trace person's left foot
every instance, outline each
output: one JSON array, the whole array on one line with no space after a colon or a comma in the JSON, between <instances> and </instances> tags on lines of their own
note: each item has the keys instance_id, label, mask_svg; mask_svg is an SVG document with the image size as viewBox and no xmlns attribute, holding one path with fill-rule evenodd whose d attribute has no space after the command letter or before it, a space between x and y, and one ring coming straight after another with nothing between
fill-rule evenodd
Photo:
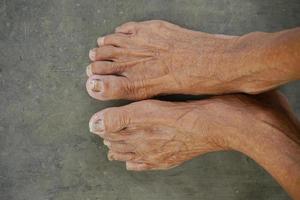
<instances>
[{"instance_id":1,"label":"person's left foot","mask_svg":"<svg viewBox=\"0 0 300 200\"><path fill-rule=\"evenodd\" d=\"M121 107L109 108L95 114L90 121L90 131L104 138L104 144L108 146L110 150L108 156L110 160L116 160L125 161L128 170L168 169L176 166L199 155L209 152L221 150L225 150L230 148L237 149L239 145L239 139L252 137L257 128L272 124L275 128L277 123L273 123L273 118L277 118L285 113L284 108L281 108L281 97L276 93L270 92L270 93L249 97L245 95L229 95L216 97L205 100L190 102L173 103L154 100L147 100L134 103ZM267 105L274 105L279 112L261 105L267 99ZM287 116L279 117L285 119ZM261 101L256 101L257 97Z\"/></svg>"}]
</instances>

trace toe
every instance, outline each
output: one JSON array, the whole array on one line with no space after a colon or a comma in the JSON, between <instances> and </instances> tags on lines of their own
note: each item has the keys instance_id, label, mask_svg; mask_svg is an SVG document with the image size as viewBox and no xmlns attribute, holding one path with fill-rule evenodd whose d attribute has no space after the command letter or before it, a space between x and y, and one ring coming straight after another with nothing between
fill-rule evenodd
<instances>
[{"instance_id":1,"label":"toe","mask_svg":"<svg viewBox=\"0 0 300 200\"><path fill-rule=\"evenodd\" d=\"M88 77L92 76L93 74L92 67L90 63L86 68L86 73Z\"/></svg>"},{"instance_id":2,"label":"toe","mask_svg":"<svg viewBox=\"0 0 300 200\"><path fill-rule=\"evenodd\" d=\"M99 95L98 94L103 92L103 85L102 80L97 78L93 78L93 79L88 80L87 85L88 86L86 86L89 93L92 97L98 97L95 95ZM93 75L92 77L94 77Z\"/></svg>"},{"instance_id":3,"label":"toe","mask_svg":"<svg viewBox=\"0 0 300 200\"><path fill-rule=\"evenodd\" d=\"M88 94L92 97L99 100L107 100L118 99L124 96L124 91L123 89L127 87L126 85L127 83L124 77L109 75L104 76L98 75L92 75L87 81L86 86Z\"/></svg>"},{"instance_id":4,"label":"toe","mask_svg":"<svg viewBox=\"0 0 300 200\"><path fill-rule=\"evenodd\" d=\"M161 90L162 92L165 85L160 84L163 80L160 78L156 79L152 79L140 80L132 81L127 78L122 76L104 75L94 75L89 77L86 84L87 91L90 96L96 99L101 100L127 99L130 100L145 99L149 97L158 94Z\"/></svg>"},{"instance_id":5,"label":"toe","mask_svg":"<svg viewBox=\"0 0 300 200\"><path fill-rule=\"evenodd\" d=\"M102 112L97 112L99 113L94 114L91 118L89 122L89 126L90 132L95 133L93 134L97 134L101 136L104 134L105 128L103 117L103 116Z\"/></svg>"},{"instance_id":6,"label":"toe","mask_svg":"<svg viewBox=\"0 0 300 200\"><path fill-rule=\"evenodd\" d=\"M131 119L130 113L123 107L115 107L113 108L108 108L94 114L91 118L89 123L90 131L101 136L102 136L109 133L114 133L119 131L127 127ZM114 140L118 140L117 135L116 133L115 136ZM120 133L120 139L125 139Z\"/></svg>"},{"instance_id":7,"label":"toe","mask_svg":"<svg viewBox=\"0 0 300 200\"><path fill-rule=\"evenodd\" d=\"M136 134L133 134L133 131L129 131L123 128L125 130L120 130L116 132L105 132L99 136L105 140L115 142L133 141L140 137ZM122 125L122 124L119 126L123 127L128 125L127 123L123 123L126 125ZM130 116L130 121L132 121L131 118ZM120 124L120 123L121 122L117 123Z\"/></svg>"},{"instance_id":8,"label":"toe","mask_svg":"<svg viewBox=\"0 0 300 200\"><path fill-rule=\"evenodd\" d=\"M137 22L128 22L120 26L115 29L115 32L119 33L132 34L136 33L137 28L138 24Z\"/></svg>"},{"instance_id":9,"label":"toe","mask_svg":"<svg viewBox=\"0 0 300 200\"><path fill-rule=\"evenodd\" d=\"M150 170L151 169L151 165L150 167L149 165L145 163L141 163L129 161L127 161L126 164L126 168L127 170L138 171Z\"/></svg>"},{"instance_id":10,"label":"toe","mask_svg":"<svg viewBox=\"0 0 300 200\"><path fill-rule=\"evenodd\" d=\"M125 48L121 48L113 46L109 45L111 46L100 46L99 48L95 48L91 50L90 49L89 56L90 60L93 61L113 61L128 60L128 56L130 58L143 58L152 57L156 54L154 52L147 50L142 50Z\"/></svg>"},{"instance_id":11,"label":"toe","mask_svg":"<svg viewBox=\"0 0 300 200\"><path fill-rule=\"evenodd\" d=\"M96 48L92 49L89 51L89 56L90 60L95 61L96 59Z\"/></svg>"},{"instance_id":12,"label":"toe","mask_svg":"<svg viewBox=\"0 0 300 200\"><path fill-rule=\"evenodd\" d=\"M115 58L119 55L123 53L122 49L112 46L102 46L102 47L91 49L89 53L89 57L91 61L109 60L113 60Z\"/></svg>"},{"instance_id":13,"label":"toe","mask_svg":"<svg viewBox=\"0 0 300 200\"><path fill-rule=\"evenodd\" d=\"M104 46L105 45L104 42L104 37L99 37L97 40L98 47L99 46Z\"/></svg>"},{"instance_id":14,"label":"toe","mask_svg":"<svg viewBox=\"0 0 300 200\"><path fill-rule=\"evenodd\" d=\"M101 46L110 45L118 47L125 47L129 46L130 42L130 36L125 34L120 33L116 33L114 34L106 35L106 36L98 38L97 41L98 45Z\"/></svg>"},{"instance_id":15,"label":"toe","mask_svg":"<svg viewBox=\"0 0 300 200\"><path fill-rule=\"evenodd\" d=\"M93 75L94 74L104 75L115 74L119 74L123 72L128 68L135 65L138 62L120 62L102 61L96 61L87 66L86 72L89 77Z\"/></svg>"},{"instance_id":16,"label":"toe","mask_svg":"<svg viewBox=\"0 0 300 200\"><path fill-rule=\"evenodd\" d=\"M125 161L129 161L134 159L135 155L134 153L123 153L115 152L110 150L108 153L108 158L111 162L112 160Z\"/></svg>"}]
</instances>

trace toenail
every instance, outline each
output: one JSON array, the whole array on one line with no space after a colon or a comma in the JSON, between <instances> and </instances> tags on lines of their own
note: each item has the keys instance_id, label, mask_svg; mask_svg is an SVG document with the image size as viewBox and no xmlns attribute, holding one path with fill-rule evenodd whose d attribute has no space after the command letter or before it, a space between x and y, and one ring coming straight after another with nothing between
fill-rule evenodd
<instances>
[{"instance_id":1,"label":"toenail","mask_svg":"<svg viewBox=\"0 0 300 200\"><path fill-rule=\"evenodd\" d=\"M101 92L102 86L102 81L98 79L92 79L94 80L90 80L89 83L91 90L93 90L95 92Z\"/></svg>"},{"instance_id":2,"label":"toenail","mask_svg":"<svg viewBox=\"0 0 300 200\"><path fill-rule=\"evenodd\" d=\"M113 155L111 154L108 155L108 160L111 161L115 160L114 159Z\"/></svg>"},{"instance_id":3,"label":"toenail","mask_svg":"<svg viewBox=\"0 0 300 200\"><path fill-rule=\"evenodd\" d=\"M90 132L94 133L98 133L102 131L104 131L104 127L103 120L101 119L95 122L92 122L90 125Z\"/></svg>"},{"instance_id":4,"label":"toenail","mask_svg":"<svg viewBox=\"0 0 300 200\"><path fill-rule=\"evenodd\" d=\"M98 45L104 45L104 37L99 37L97 40Z\"/></svg>"},{"instance_id":5,"label":"toenail","mask_svg":"<svg viewBox=\"0 0 300 200\"><path fill-rule=\"evenodd\" d=\"M106 145L108 147L112 146L111 145L111 143L109 141L105 140L103 141L104 145Z\"/></svg>"},{"instance_id":6,"label":"toenail","mask_svg":"<svg viewBox=\"0 0 300 200\"><path fill-rule=\"evenodd\" d=\"M95 49L93 49L89 51L89 56L92 61L95 61L96 56L96 52Z\"/></svg>"},{"instance_id":7,"label":"toenail","mask_svg":"<svg viewBox=\"0 0 300 200\"><path fill-rule=\"evenodd\" d=\"M86 67L86 72L87 76L89 76L93 75L91 68L91 64Z\"/></svg>"}]
</instances>

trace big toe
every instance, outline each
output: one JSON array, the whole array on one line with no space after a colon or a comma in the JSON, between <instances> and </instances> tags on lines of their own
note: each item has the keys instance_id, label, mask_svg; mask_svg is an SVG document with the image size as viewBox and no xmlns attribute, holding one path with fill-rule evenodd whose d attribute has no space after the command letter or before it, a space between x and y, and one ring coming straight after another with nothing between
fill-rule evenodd
<instances>
[{"instance_id":1,"label":"big toe","mask_svg":"<svg viewBox=\"0 0 300 200\"><path fill-rule=\"evenodd\" d=\"M132 81L126 77L121 76L109 75L91 75L87 81L86 86L88 94L92 97L99 100L112 100L119 99L138 100L145 99L160 93L163 89L164 85L162 84L160 79L136 80Z\"/></svg>"},{"instance_id":2,"label":"big toe","mask_svg":"<svg viewBox=\"0 0 300 200\"><path fill-rule=\"evenodd\" d=\"M106 133L114 133L119 131L127 127L130 121L130 114L122 107L115 107L111 108L108 108L94 114L91 118L89 122L89 127L91 132L99 135L102 136Z\"/></svg>"}]
</instances>

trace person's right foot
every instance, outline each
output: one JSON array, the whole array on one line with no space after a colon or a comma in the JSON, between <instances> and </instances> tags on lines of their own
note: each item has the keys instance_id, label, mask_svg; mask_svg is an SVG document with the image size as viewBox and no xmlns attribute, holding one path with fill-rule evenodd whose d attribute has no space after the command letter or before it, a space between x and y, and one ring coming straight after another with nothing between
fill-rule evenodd
<instances>
[{"instance_id":1,"label":"person's right foot","mask_svg":"<svg viewBox=\"0 0 300 200\"><path fill-rule=\"evenodd\" d=\"M231 73L224 73L234 69L231 67L236 65L237 60L232 59L232 54L237 54L241 50L234 51L231 47L237 37L233 36L214 35L205 33L188 30L167 22L161 21L148 21L139 23L133 22L127 23L117 28L115 33L98 39L99 48L96 48L90 51L89 56L92 62L87 68L87 73L89 77L87 84L88 93L93 97L100 100L123 99L134 99L132 100L144 99L161 94L215 94L238 91L238 85Z\"/></svg>"},{"instance_id":2,"label":"person's right foot","mask_svg":"<svg viewBox=\"0 0 300 200\"><path fill-rule=\"evenodd\" d=\"M255 143L262 138L264 140L273 141L279 129L281 134L289 134L289 138L299 143L295 134L296 132L294 120L290 112L286 99L278 93L274 92L269 92L263 94L251 96L247 95L223 95L199 101L183 102L169 102L153 100L144 100L120 107L108 108L93 115L89 123L91 132L100 135L104 140L104 144L109 147L109 151L108 156L110 160L115 160L126 161L127 169L134 170L144 170L167 169L177 166L186 161L198 156L209 152L232 149L240 151L247 154L249 149L244 149L249 146L252 152L259 147L250 145L251 143Z\"/></svg>"}]
</instances>

